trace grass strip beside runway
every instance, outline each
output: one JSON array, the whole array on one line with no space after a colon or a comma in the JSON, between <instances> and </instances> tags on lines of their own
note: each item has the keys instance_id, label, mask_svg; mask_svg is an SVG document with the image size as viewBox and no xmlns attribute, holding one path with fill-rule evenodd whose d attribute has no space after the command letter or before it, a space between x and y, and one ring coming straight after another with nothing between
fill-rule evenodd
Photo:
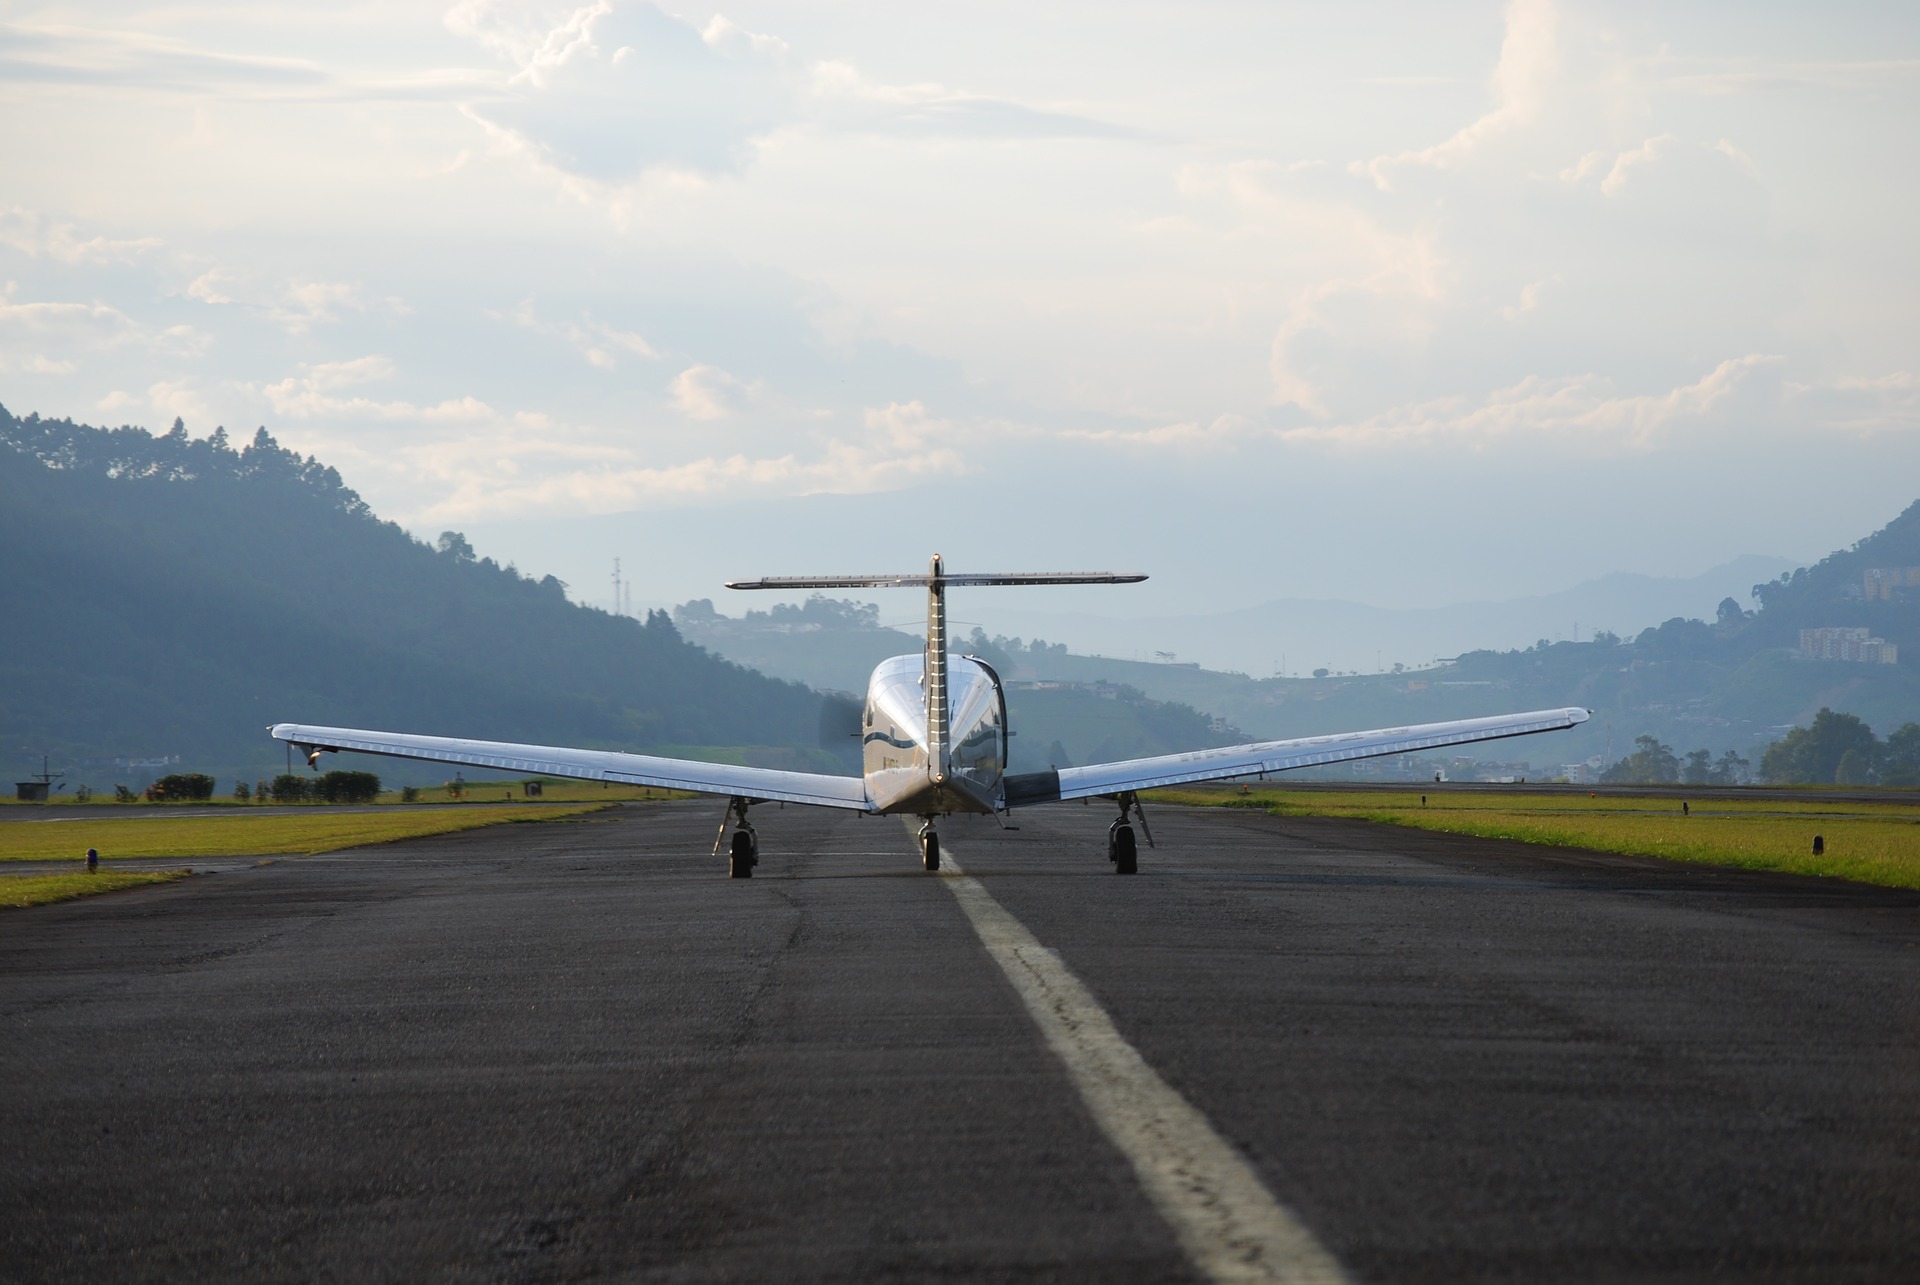
<instances>
[{"instance_id":1,"label":"grass strip beside runway","mask_svg":"<svg viewBox=\"0 0 1920 1285\"><path fill-rule=\"evenodd\" d=\"M190 872L184 869L154 872L106 871L91 874L73 873L0 878L0 908L18 908L48 904L125 888L173 881L186 877Z\"/></svg>"},{"instance_id":2,"label":"grass strip beside runway","mask_svg":"<svg viewBox=\"0 0 1920 1285\"><path fill-rule=\"evenodd\" d=\"M1593 799L1575 788L1565 795L1427 792L1424 806L1421 792L1357 794L1288 789L1158 791L1152 796L1167 802L1206 806L1259 808L1275 815L1344 817L1451 833L1760 870L1837 877L1891 887L1920 888L1920 804L1895 801L1845 805L1804 802L1703 800L1682 813L1680 799L1610 795ZM1823 840L1823 854L1812 853L1815 835Z\"/></svg>"},{"instance_id":3,"label":"grass strip beside runway","mask_svg":"<svg viewBox=\"0 0 1920 1285\"><path fill-rule=\"evenodd\" d=\"M89 818L0 826L0 861L83 859L88 848L96 848L104 860L123 858L179 858L282 854L311 854L515 822L550 821L598 811L609 805L597 803L579 806L501 806L488 808L332 813L319 809L293 814L120 819Z\"/></svg>"}]
</instances>

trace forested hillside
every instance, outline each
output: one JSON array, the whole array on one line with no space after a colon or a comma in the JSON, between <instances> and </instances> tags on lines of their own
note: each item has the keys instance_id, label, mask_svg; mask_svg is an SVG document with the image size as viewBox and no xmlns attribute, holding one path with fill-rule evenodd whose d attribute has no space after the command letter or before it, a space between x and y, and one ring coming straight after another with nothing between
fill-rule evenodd
<instances>
[{"instance_id":1,"label":"forested hillside","mask_svg":"<svg viewBox=\"0 0 1920 1285\"><path fill-rule=\"evenodd\" d=\"M1627 638L1607 633L1512 651L1472 650L1446 664L1401 672L1262 679L1177 665L1076 655L1057 645L974 632L964 647L989 659L1022 697L1020 683L1046 682L1065 694L1116 689L1203 711L1251 736L1277 738L1479 716L1514 710L1578 704L1595 710L1595 718L1568 734L1470 748L1462 757L1506 764L1499 772L1549 774L1591 760L1593 770L1632 756L1644 735L1680 758L1703 751L1716 763L1732 752L1760 770L1767 748L1796 727L1810 728L1822 709L1850 716L1884 738L1920 719L1920 502L1878 531L1813 565L1754 588L1761 609L1747 613L1729 598L1712 621L1676 618ZM854 668L918 640L881 626L870 607L818 598L800 606L725 618L705 599L676 607L674 619L693 636L731 658L818 683L851 685ZM1798 651L1801 629L1864 628L1900 648L1896 664L1812 658ZM1057 717L1038 693L1027 693L1031 717ZM1382 770L1377 766L1330 769L1340 775Z\"/></svg>"},{"instance_id":2,"label":"forested hillside","mask_svg":"<svg viewBox=\"0 0 1920 1285\"><path fill-rule=\"evenodd\" d=\"M0 546L7 554L0 584L0 732L12 757L43 753L97 787L109 783L111 759L174 756L196 770L247 774L281 760L264 727L281 720L628 749L730 747L711 756L794 762L820 759L821 701L810 689L745 670L684 641L663 612L641 622L570 604L561 583L493 564L452 533L433 549L376 517L333 469L280 447L263 428L240 450L222 432L194 441L178 421L167 435L13 416L0 407ZM743 747L789 747L783 755Z\"/></svg>"}]
</instances>

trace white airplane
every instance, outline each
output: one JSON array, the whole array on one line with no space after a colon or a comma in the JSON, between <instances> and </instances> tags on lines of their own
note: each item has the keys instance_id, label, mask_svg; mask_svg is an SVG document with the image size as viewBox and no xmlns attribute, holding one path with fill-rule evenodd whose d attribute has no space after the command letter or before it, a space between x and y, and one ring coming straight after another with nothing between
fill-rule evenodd
<instances>
[{"instance_id":1,"label":"white airplane","mask_svg":"<svg viewBox=\"0 0 1920 1285\"><path fill-rule=\"evenodd\" d=\"M727 583L727 588L777 590L924 587L929 595L925 652L890 658L873 671L863 711L863 776L855 777L729 765L625 753L281 723L271 727L271 736L301 749L313 767L322 753L348 751L503 770L683 790L730 798L713 851L717 857L730 823L729 867L732 878L749 878L757 861L758 840L747 811L756 802L795 803L922 818L919 845L925 870L941 868L936 818L958 812L1001 816L1020 806L1099 796L1118 804L1119 816L1108 827L1108 858L1119 874L1136 873L1138 849L1131 821L1136 816L1152 847L1137 792L1161 786L1265 775L1285 770L1571 728L1591 715L1578 707L1250 744L1031 773L1006 774L1008 722L1002 682L986 661L947 652L946 589L956 586L1131 583L1147 579L1139 574L1087 573L951 574L935 554L926 574L781 577Z\"/></svg>"}]
</instances>

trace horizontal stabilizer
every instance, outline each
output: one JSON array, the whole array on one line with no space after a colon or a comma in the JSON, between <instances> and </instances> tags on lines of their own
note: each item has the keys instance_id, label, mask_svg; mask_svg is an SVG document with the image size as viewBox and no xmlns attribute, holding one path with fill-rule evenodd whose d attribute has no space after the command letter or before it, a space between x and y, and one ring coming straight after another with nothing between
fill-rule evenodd
<instances>
[{"instance_id":1,"label":"horizontal stabilizer","mask_svg":"<svg viewBox=\"0 0 1920 1285\"><path fill-rule=\"evenodd\" d=\"M766 577L761 579L726 582L725 588L740 590L779 590L899 587L929 587L935 579L924 572L911 574ZM1147 579L1146 574L1101 572L1030 572L1026 573L978 573L942 574L937 581L944 586L998 586L1137 583Z\"/></svg>"}]
</instances>

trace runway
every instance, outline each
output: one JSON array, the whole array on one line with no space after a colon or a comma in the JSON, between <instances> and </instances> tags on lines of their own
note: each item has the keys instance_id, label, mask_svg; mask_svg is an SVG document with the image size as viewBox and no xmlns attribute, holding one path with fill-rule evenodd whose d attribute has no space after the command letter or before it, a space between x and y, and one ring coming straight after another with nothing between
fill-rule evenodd
<instances>
[{"instance_id":1,"label":"runway","mask_svg":"<svg viewBox=\"0 0 1920 1285\"><path fill-rule=\"evenodd\" d=\"M580 821L503 827L222 871L165 887L0 915L0 1278L27 1280L208 1278L1201 1280L1218 1270L1181 1234L978 927L964 890L976 887L1053 959L1138 1060L1221 1139L1267 1193L1353 1281L1912 1280L1920 1273L1920 894L1535 848L1343 821L1158 808L1139 877L1113 877L1102 855L1106 805L1029 808L1016 834L953 818L942 837L965 876L925 876L900 823L799 809L755 809L764 852L757 878L735 883L709 854L720 808L701 802L630 805Z\"/></svg>"}]
</instances>

